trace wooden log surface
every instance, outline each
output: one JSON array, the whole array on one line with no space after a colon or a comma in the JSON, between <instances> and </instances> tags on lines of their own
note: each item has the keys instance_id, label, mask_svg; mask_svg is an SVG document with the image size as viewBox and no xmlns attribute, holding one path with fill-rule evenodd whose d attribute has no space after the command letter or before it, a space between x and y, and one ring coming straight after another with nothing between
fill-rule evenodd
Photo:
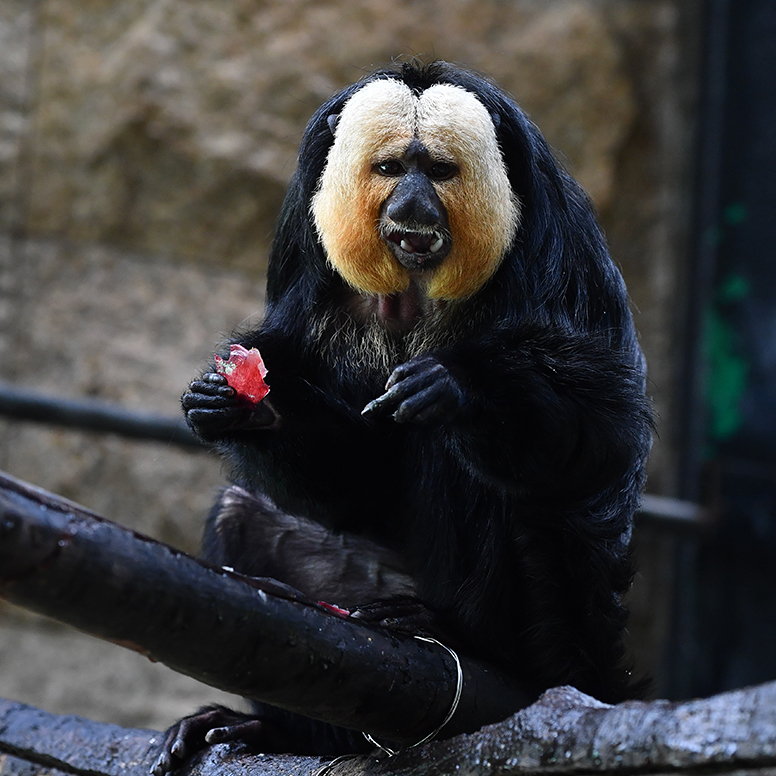
<instances>
[{"instance_id":1,"label":"wooden log surface","mask_svg":"<svg viewBox=\"0 0 776 776\"><path fill-rule=\"evenodd\" d=\"M567 686L547 691L539 701L502 722L469 734L407 750L389 758L384 755L360 756L334 764L326 776L451 776L517 776L523 774L550 776L580 773L609 773L618 775L679 773L772 776L776 771L776 682L687 702L650 701L607 706ZM0 754L0 776L41 776L57 772L94 776L146 776L162 734L154 731L121 728L76 717L53 715L21 704L0 700ZM320 758L253 754L240 744L218 744L200 753L176 772L176 776L311 776L327 761Z\"/></svg>"},{"instance_id":2,"label":"wooden log surface","mask_svg":"<svg viewBox=\"0 0 776 776\"><path fill-rule=\"evenodd\" d=\"M80 506L5 475L0 475L0 597L140 652L157 661L215 687L356 730L364 730L381 739L402 744L419 740L444 721L455 695L458 672L452 657L442 648L336 616L273 581L250 579L207 563L103 519ZM448 735L475 730L486 723L501 720L528 702L511 680L481 664L461 658L464 682L459 708L444 732Z\"/></svg>"}]
</instances>

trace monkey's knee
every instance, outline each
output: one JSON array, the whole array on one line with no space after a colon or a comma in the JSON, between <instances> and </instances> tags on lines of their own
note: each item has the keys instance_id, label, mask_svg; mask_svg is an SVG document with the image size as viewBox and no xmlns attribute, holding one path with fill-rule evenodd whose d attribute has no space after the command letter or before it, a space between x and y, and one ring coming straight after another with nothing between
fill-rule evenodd
<instances>
[{"instance_id":1,"label":"monkey's knee","mask_svg":"<svg viewBox=\"0 0 776 776\"><path fill-rule=\"evenodd\" d=\"M237 485L232 485L222 490L207 518L203 540L202 554L205 559L216 564L229 567L243 574L254 576L275 576L263 561L262 549L266 544L267 534L273 534L272 526L277 522L277 509L270 499L260 494L254 494Z\"/></svg>"},{"instance_id":2,"label":"monkey's knee","mask_svg":"<svg viewBox=\"0 0 776 776\"><path fill-rule=\"evenodd\" d=\"M204 540L203 555L207 560L249 576L270 577L289 585L314 600L321 600L347 607L399 596L415 595L415 585L400 555L364 537L343 533L335 533L314 521L284 512L266 495L249 491L237 485L232 485L221 493L208 519Z\"/></svg>"}]
</instances>

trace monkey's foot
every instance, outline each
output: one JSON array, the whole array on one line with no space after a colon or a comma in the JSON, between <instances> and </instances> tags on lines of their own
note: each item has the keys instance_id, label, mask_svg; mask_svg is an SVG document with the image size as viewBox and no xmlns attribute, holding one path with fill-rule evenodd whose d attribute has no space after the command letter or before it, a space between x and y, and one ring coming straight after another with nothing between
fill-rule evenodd
<instances>
[{"instance_id":1,"label":"monkey's foot","mask_svg":"<svg viewBox=\"0 0 776 776\"><path fill-rule=\"evenodd\" d=\"M350 613L350 617L378 625L392 631L410 635L423 634L434 635L438 630L435 613L420 600L410 596L396 596L398 597L378 601L353 609Z\"/></svg>"},{"instance_id":2,"label":"monkey's foot","mask_svg":"<svg viewBox=\"0 0 776 776\"><path fill-rule=\"evenodd\" d=\"M255 747L260 751L273 739L272 750L277 751L278 744L282 747L282 742L276 741L278 732L272 723L268 723L252 715L235 712L220 706L204 707L198 712L182 719L168 730L159 755L150 769L151 776L163 776L179 767L183 761L209 745L231 741L238 741Z\"/></svg>"}]
</instances>

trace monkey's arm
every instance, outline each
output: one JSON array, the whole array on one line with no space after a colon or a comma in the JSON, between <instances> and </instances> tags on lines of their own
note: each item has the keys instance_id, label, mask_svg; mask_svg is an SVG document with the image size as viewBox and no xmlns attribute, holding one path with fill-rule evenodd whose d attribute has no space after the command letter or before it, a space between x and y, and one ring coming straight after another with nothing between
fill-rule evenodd
<instances>
[{"instance_id":1,"label":"monkey's arm","mask_svg":"<svg viewBox=\"0 0 776 776\"><path fill-rule=\"evenodd\" d=\"M593 494L627 474L648 450L651 424L649 408L643 392L643 377L638 360L601 337L542 329L520 332L493 332L477 340L468 340L418 357L394 369L383 395L368 404L363 413L368 417L391 414L397 422L440 425L449 430L462 455L482 477L520 487L562 483L562 493L579 497L583 491Z\"/></svg>"}]
</instances>

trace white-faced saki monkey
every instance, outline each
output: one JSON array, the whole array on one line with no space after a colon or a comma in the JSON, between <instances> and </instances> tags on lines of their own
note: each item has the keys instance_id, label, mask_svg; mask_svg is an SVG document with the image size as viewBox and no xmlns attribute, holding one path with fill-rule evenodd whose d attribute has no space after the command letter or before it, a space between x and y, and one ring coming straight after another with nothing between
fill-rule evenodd
<instances>
[{"instance_id":1,"label":"white-faced saki monkey","mask_svg":"<svg viewBox=\"0 0 776 776\"><path fill-rule=\"evenodd\" d=\"M310 120L277 227L269 263L266 314L263 324L233 341L260 350L268 369L269 397L251 409L213 368L192 383L182 402L188 423L202 439L217 445L231 465L233 482L210 513L204 545L206 558L249 575L275 577L316 600L325 600L392 627L424 631L470 657L480 658L518 679L532 698L551 686L569 684L608 703L634 696L622 638L627 615L621 599L632 578L629 543L651 441L651 415L645 392L645 366L635 333L623 280L611 259L588 197L555 160L544 138L511 98L484 77L443 62L378 70L332 97ZM172 728L154 771L159 775L202 746L211 727L210 742L237 734L266 751L329 754L364 749L360 735L260 705L253 717L211 707Z\"/></svg>"}]
</instances>

